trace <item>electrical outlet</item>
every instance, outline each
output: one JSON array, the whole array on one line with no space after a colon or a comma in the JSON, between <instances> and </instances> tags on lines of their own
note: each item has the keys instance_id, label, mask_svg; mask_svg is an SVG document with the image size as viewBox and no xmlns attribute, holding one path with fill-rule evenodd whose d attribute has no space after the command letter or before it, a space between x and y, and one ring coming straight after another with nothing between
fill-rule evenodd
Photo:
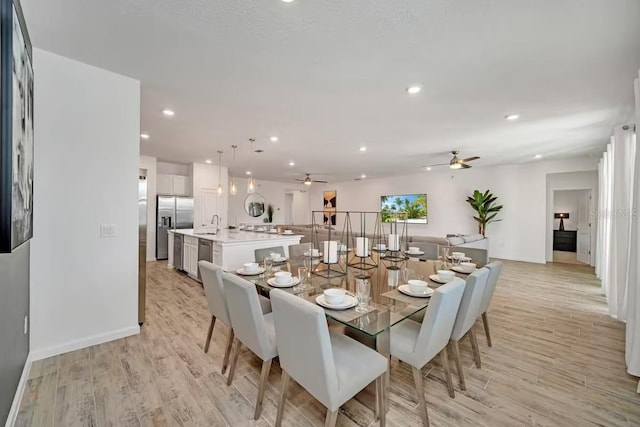
<instances>
[{"instance_id":1,"label":"electrical outlet","mask_svg":"<svg viewBox=\"0 0 640 427\"><path fill-rule=\"evenodd\" d=\"M28 315L25 315L24 320L24 334L26 335L28 332L28 328L29 324L28 319Z\"/></svg>"},{"instance_id":2,"label":"electrical outlet","mask_svg":"<svg viewBox=\"0 0 640 427\"><path fill-rule=\"evenodd\" d=\"M114 237L116 234L116 225L114 224L100 224L100 237Z\"/></svg>"}]
</instances>

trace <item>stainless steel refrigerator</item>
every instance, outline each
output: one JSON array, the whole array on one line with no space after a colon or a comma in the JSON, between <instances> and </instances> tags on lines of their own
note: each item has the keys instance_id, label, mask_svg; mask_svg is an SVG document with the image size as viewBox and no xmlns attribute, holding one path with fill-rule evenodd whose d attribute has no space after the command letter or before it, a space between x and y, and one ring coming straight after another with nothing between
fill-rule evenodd
<instances>
[{"instance_id":1,"label":"stainless steel refrigerator","mask_svg":"<svg viewBox=\"0 0 640 427\"><path fill-rule=\"evenodd\" d=\"M168 196L157 196L157 214L156 218L157 222L156 243L156 259L160 260L164 260L168 258L168 231L172 229L189 229L193 228L193 199L188 197Z\"/></svg>"}]
</instances>

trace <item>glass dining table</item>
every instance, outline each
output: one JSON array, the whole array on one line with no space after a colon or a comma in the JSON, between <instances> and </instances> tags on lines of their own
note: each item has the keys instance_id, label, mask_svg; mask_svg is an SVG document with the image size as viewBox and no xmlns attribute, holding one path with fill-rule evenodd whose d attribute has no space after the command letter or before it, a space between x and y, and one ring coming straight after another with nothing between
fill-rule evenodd
<instances>
[{"instance_id":1,"label":"glass dining table","mask_svg":"<svg viewBox=\"0 0 640 427\"><path fill-rule=\"evenodd\" d=\"M386 357L390 357L390 328L403 320L419 315L428 306L430 298L409 296L399 291L397 287L405 282L408 276L429 281L429 287L434 289L442 285L428 278L440 267L440 261L422 261L418 258L408 256L401 252L379 252L373 251L369 257L361 258L353 256L352 252L342 253L335 264L324 264L321 258L304 257L289 259L281 264L274 264L270 273L243 277L255 284L259 293L268 297L271 290L277 288L267 283L276 271L288 271L297 276L299 267L307 267L309 272L306 284L289 287L276 287L316 304L316 299L323 294L324 290L331 288L343 288L354 298L357 293L357 285L360 280L368 280L370 285L370 301L364 310L356 310L356 307L343 310L334 310L323 307L331 328L342 327L345 334L374 349Z\"/></svg>"}]
</instances>

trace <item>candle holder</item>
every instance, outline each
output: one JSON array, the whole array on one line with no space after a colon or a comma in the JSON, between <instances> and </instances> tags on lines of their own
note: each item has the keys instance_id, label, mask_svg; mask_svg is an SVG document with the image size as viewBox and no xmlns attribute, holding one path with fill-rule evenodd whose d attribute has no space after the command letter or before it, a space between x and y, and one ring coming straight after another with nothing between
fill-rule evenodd
<instances>
[{"instance_id":1,"label":"candle holder","mask_svg":"<svg viewBox=\"0 0 640 427\"><path fill-rule=\"evenodd\" d=\"M372 243L377 248L381 242L381 219L380 212L347 212L347 218L348 224L347 231L352 233L352 215L358 221L359 229L357 236L352 236L355 242L355 250L354 254L349 261L348 266L362 270L368 270L377 268L379 264L376 261L372 256ZM367 234L367 218L369 218L369 224L373 223L373 234Z\"/></svg>"}]
</instances>

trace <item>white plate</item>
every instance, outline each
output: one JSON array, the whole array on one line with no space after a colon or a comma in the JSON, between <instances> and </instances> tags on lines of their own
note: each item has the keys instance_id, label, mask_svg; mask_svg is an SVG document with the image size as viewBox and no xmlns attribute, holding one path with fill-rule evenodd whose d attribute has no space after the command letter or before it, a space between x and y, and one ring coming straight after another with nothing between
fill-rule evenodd
<instances>
[{"instance_id":1,"label":"white plate","mask_svg":"<svg viewBox=\"0 0 640 427\"><path fill-rule=\"evenodd\" d=\"M336 305L329 304L326 302L324 294L321 294L316 297L316 303L321 306L329 309L336 310L343 310L351 308L357 306L357 299L354 297L348 294L345 295L345 299L342 304Z\"/></svg>"},{"instance_id":2,"label":"white plate","mask_svg":"<svg viewBox=\"0 0 640 427\"><path fill-rule=\"evenodd\" d=\"M281 283L277 281L275 277L273 277L269 279L268 278L267 283L273 287L280 288L292 287L298 284L300 281L298 277L292 277L290 282L286 283Z\"/></svg>"},{"instance_id":3,"label":"white plate","mask_svg":"<svg viewBox=\"0 0 640 427\"><path fill-rule=\"evenodd\" d=\"M281 257L283 258L280 258L276 260L277 259L272 259L273 263L279 264L284 263L288 260L286 257Z\"/></svg>"},{"instance_id":4,"label":"white plate","mask_svg":"<svg viewBox=\"0 0 640 427\"><path fill-rule=\"evenodd\" d=\"M415 252L405 251L405 254L410 255L424 255L424 252L422 251Z\"/></svg>"},{"instance_id":5,"label":"white plate","mask_svg":"<svg viewBox=\"0 0 640 427\"><path fill-rule=\"evenodd\" d=\"M432 288L428 288L424 291L426 292L417 293L413 292L408 284L404 284L399 286L398 289L400 292L409 296L416 297L429 297L433 294L434 290Z\"/></svg>"},{"instance_id":6,"label":"white plate","mask_svg":"<svg viewBox=\"0 0 640 427\"><path fill-rule=\"evenodd\" d=\"M279 234L286 235L294 235L294 233L292 232L288 233L284 232L282 232Z\"/></svg>"},{"instance_id":7,"label":"white plate","mask_svg":"<svg viewBox=\"0 0 640 427\"><path fill-rule=\"evenodd\" d=\"M245 271L244 267L237 270L236 271L237 274L247 276L253 276L258 275L264 273L265 269L262 267L257 267L259 268L255 271L249 271L251 272Z\"/></svg>"},{"instance_id":8,"label":"white plate","mask_svg":"<svg viewBox=\"0 0 640 427\"><path fill-rule=\"evenodd\" d=\"M454 266L450 268L453 271L464 274L469 274L473 273L476 269L475 268L471 271L465 271L462 267L458 266Z\"/></svg>"},{"instance_id":9,"label":"white plate","mask_svg":"<svg viewBox=\"0 0 640 427\"><path fill-rule=\"evenodd\" d=\"M311 255L311 253L310 252L306 252L302 255L306 256L304 257L319 258L323 256L323 253L321 252L318 253L318 255Z\"/></svg>"},{"instance_id":10,"label":"white plate","mask_svg":"<svg viewBox=\"0 0 640 427\"><path fill-rule=\"evenodd\" d=\"M275 234L279 232L276 230L269 230L268 233Z\"/></svg>"},{"instance_id":11,"label":"white plate","mask_svg":"<svg viewBox=\"0 0 640 427\"><path fill-rule=\"evenodd\" d=\"M445 284L448 283L448 282L441 280L437 274L433 274L429 276L429 279L433 281L441 284Z\"/></svg>"}]
</instances>

